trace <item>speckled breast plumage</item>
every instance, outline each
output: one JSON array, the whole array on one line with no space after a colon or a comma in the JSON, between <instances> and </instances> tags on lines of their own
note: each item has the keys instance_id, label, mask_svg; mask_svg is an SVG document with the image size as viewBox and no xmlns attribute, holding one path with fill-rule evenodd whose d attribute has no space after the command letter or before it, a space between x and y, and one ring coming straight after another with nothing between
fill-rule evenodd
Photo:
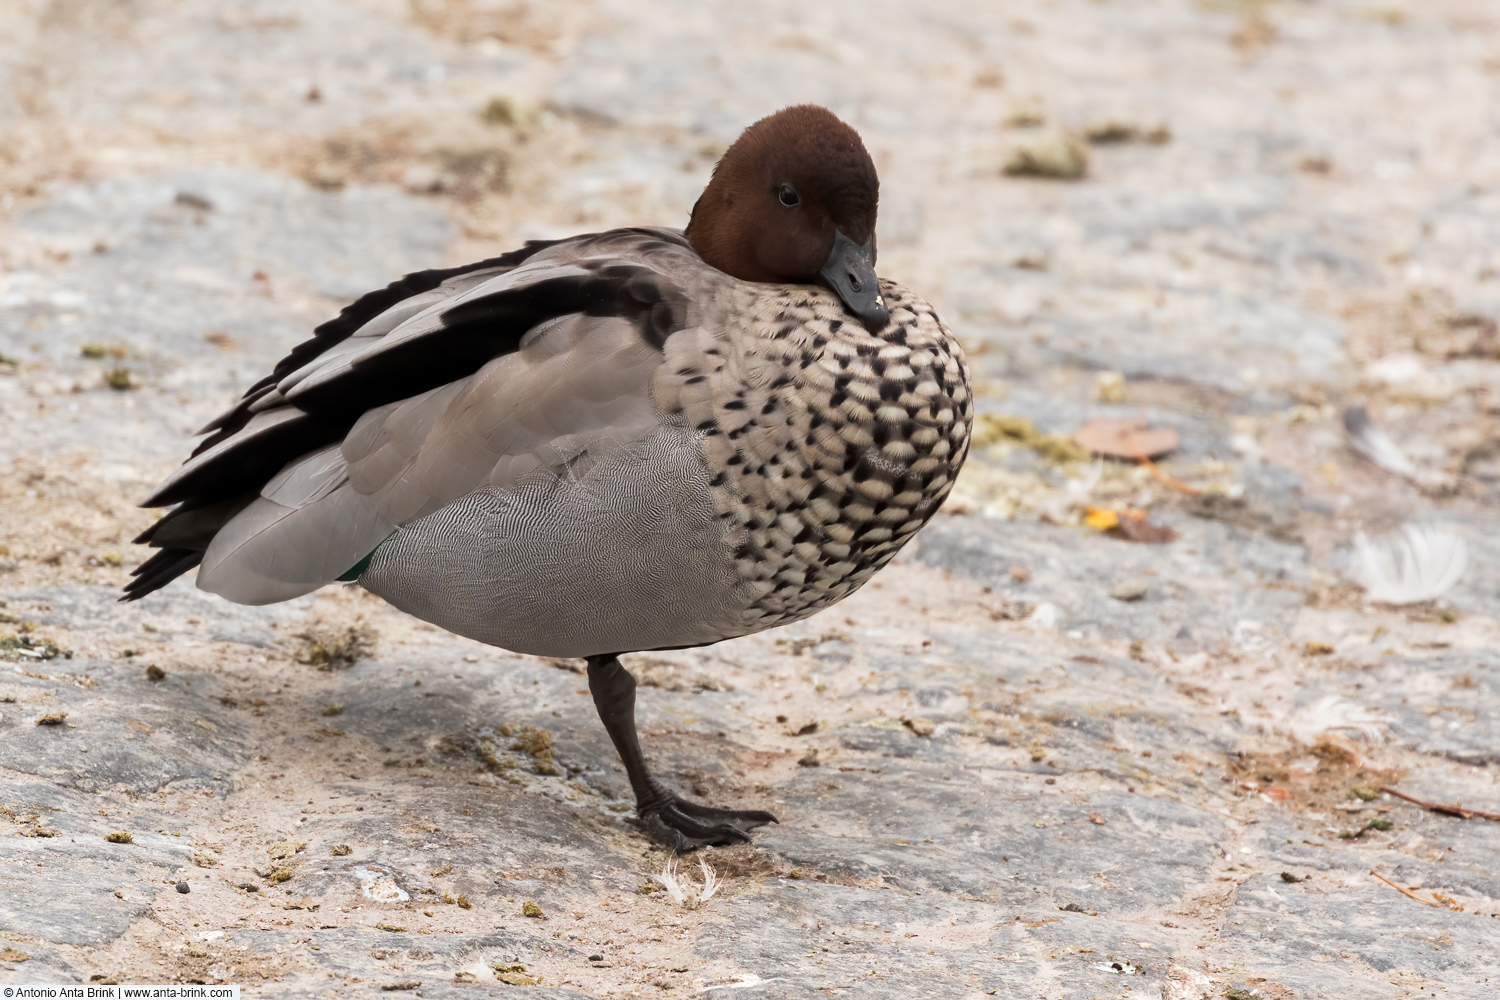
<instances>
[{"instance_id":1,"label":"speckled breast plumage","mask_svg":"<svg viewBox=\"0 0 1500 1000\"><path fill-rule=\"evenodd\" d=\"M697 433L747 604L742 624L746 633L802 619L854 592L893 557L934 514L950 490L968 451L972 414L967 365L957 341L930 306L897 284L881 281L892 320L874 334L852 319L835 298L815 288L738 303L724 314L735 328L672 338L656 387L658 403L679 414Z\"/></svg>"}]
</instances>

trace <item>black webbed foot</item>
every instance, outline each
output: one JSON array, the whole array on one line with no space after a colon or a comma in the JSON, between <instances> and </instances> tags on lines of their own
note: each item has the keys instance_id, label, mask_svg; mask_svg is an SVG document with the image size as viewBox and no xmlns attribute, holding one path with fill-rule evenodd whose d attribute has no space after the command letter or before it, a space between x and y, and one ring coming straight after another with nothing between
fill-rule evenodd
<instances>
[{"instance_id":1,"label":"black webbed foot","mask_svg":"<svg viewBox=\"0 0 1500 1000\"><path fill-rule=\"evenodd\" d=\"M651 839L681 853L699 848L751 842L749 830L778 820L768 812L756 810L730 810L707 806L684 799L670 792L661 791L652 801L637 807L641 828Z\"/></svg>"}]
</instances>

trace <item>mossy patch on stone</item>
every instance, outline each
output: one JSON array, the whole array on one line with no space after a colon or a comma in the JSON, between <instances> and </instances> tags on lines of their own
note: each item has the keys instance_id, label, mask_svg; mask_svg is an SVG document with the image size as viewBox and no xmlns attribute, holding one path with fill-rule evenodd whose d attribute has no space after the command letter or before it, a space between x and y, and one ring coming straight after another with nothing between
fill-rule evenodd
<instances>
[{"instance_id":1,"label":"mossy patch on stone","mask_svg":"<svg viewBox=\"0 0 1500 1000\"><path fill-rule=\"evenodd\" d=\"M541 979L527 974L526 966L518 963L496 963L492 965L497 980L512 985L525 986L540 985Z\"/></svg>"},{"instance_id":2,"label":"mossy patch on stone","mask_svg":"<svg viewBox=\"0 0 1500 1000\"><path fill-rule=\"evenodd\" d=\"M21 634L8 634L0 635L0 658L14 662L23 662L56 659L59 655L71 660L72 653L61 648L52 640L27 634L35 628L33 623L22 621L19 626Z\"/></svg>"},{"instance_id":3,"label":"mossy patch on stone","mask_svg":"<svg viewBox=\"0 0 1500 1000\"><path fill-rule=\"evenodd\" d=\"M514 784L521 784L522 780L516 772L523 772L541 776L560 777L565 773L555 760L553 735L550 730L533 727L514 727L503 723L492 732L482 734L474 743L476 753L489 770Z\"/></svg>"},{"instance_id":4,"label":"mossy patch on stone","mask_svg":"<svg viewBox=\"0 0 1500 1000\"><path fill-rule=\"evenodd\" d=\"M1068 132L1057 131L1046 134L1014 148L1004 164L1003 171L1006 175L1034 177L1063 180L1077 180L1087 176L1089 164L1088 148L1082 140Z\"/></svg>"},{"instance_id":5,"label":"mossy patch on stone","mask_svg":"<svg viewBox=\"0 0 1500 1000\"><path fill-rule=\"evenodd\" d=\"M1091 145L1122 145L1131 144L1154 145L1165 145L1172 140L1172 130L1165 124L1149 126L1109 119L1089 126L1084 131L1084 137Z\"/></svg>"},{"instance_id":6,"label":"mossy patch on stone","mask_svg":"<svg viewBox=\"0 0 1500 1000\"><path fill-rule=\"evenodd\" d=\"M376 650L378 634L373 627L361 623L341 628L314 626L296 636L305 643L297 656L298 662L315 666L326 671L347 668L362 659L372 656Z\"/></svg>"},{"instance_id":7,"label":"mossy patch on stone","mask_svg":"<svg viewBox=\"0 0 1500 1000\"><path fill-rule=\"evenodd\" d=\"M1085 461L1091 457L1089 451L1066 436L1041 433L1037 430L1032 420L1022 417L993 413L983 413L975 417L971 443L975 449L1005 442L1017 444L1035 451L1051 464L1056 465Z\"/></svg>"},{"instance_id":8,"label":"mossy patch on stone","mask_svg":"<svg viewBox=\"0 0 1500 1000\"><path fill-rule=\"evenodd\" d=\"M102 378L104 385L108 388L115 391L128 391L139 388L139 384L127 367L117 366L105 372Z\"/></svg>"}]
</instances>

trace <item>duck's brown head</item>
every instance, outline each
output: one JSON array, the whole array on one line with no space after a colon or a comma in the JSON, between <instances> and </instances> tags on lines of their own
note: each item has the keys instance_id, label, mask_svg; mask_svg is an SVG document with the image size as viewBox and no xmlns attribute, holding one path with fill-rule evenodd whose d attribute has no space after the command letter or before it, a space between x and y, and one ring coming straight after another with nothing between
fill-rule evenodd
<instances>
[{"instance_id":1,"label":"duck's brown head","mask_svg":"<svg viewBox=\"0 0 1500 1000\"><path fill-rule=\"evenodd\" d=\"M747 128L716 165L709 184L694 207L685 235L705 262L739 279L762 282L822 283L836 293L848 308L872 331L882 328L890 318L875 275L878 180L875 167L857 132L826 109L815 105L796 105L764 118Z\"/></svg>"}]
</instances>

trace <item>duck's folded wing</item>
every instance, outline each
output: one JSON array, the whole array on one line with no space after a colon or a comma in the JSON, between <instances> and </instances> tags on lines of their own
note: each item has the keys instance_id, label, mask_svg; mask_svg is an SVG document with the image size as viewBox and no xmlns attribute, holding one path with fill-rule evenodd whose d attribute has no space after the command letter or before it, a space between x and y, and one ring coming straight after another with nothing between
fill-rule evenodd
<instances>
[{"instance_id":1,"label":"duck's folded wing","mask_svg":"<svg viewBox=\"0 0 1500 1000\"><path fill-rule=\"evenodd\" d=\"M549 323L516 352L491 361L474 375L419 397L366 412L342 444L352 487L370 498L382 517L401 525L431 513L474 490L489 487L503 489L537 472L583 478L598 455L640 440L661 422L650 395L651 380L662 359L661 350L641 337L636 325L619 318L574 315Z\"/></svg>"},{"instance_id":2,"label":"duck's folded wing","mask_svg":"<svg viewBox=\"0 0 1500 1000\"><path fill-rule=\"evenodd\" d=\"M217 422L188 463L154 492L145 505L179 505L137 540L163 549L137 570L126 599L142 597L203 560L199 585L245 603L268 603L311 591L348 571L395 527L485 485L501 485L544 466L559 470L588 463L590 451L635 439L655 420L649 401L650 374L661 361L661 343L683 323L681 295L664 271L618 253L621 240L670 242L675 234L649 231L570 240L517 262L503 258L424 282L403 297L384 290L356 303L296 350Z\"/></svg>"}]
</instances>

